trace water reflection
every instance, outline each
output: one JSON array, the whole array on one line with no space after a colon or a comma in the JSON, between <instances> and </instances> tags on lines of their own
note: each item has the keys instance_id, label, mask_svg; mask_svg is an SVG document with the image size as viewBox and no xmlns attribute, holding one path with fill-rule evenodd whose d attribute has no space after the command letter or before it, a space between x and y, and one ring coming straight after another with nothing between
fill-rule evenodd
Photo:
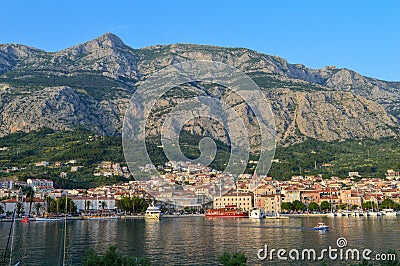
<instances>
[{"instance_id":1,"label":"water reflection","mask_svg":"<svg viewBox=\"0 0 400 266\"><path fill-rule=\"evenodd\" d=\"M67 226L67 264L72 265L79 265L90 247L102 253L108 245L116 245L120 251L133 256L145 256L149 257L153 265L215 265L218 257L225 251L243 251L248 257L250 265L266 265L257 259L257 251L267 245L271 248L299 249L310 248L320 250L329 246L335 246L337 238L346 237L349 248L368 248L377 252L385 252L389 249L399 249L400 232L399 217L346 217L324 218L293 218L286 220L215 219L206 219L202 217L187 217L183 218L165 218L160 221L146 221L142 219L103 220L83 221L68 221ZM22 265L59 265L62 245L63 223L57 222L43 223L31 222L28 224L16 223L15 252L15 257L22 261ZM7 240L10 223L0 223L0 244L3 250ZM329 232L319 232L311 229L319 222L323 222L331 227ZM283 265L278 260L272 264Z\"/></svg>"}]
</instances>

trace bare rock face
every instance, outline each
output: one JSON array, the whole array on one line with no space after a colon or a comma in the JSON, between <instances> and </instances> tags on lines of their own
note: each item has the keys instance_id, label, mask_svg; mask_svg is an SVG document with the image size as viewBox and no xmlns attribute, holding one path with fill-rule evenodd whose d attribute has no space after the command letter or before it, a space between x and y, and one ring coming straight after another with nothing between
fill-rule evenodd
<instances>
[{"instance_id":1,"label":"bare rock face","mask_svg":"<svg viewBox=\"0 0 400 266\"><path fill-rule=\"evenodd\" d=\"M394 117L386 113L385 109L380 105L374 102L348 92L294 92L287 90L279 90L274 93L274 98L272 101L275 113L275 118L280 140L285 141L295 140L299 134L316 139L327 141L367 137L377 139L381 137L394 136L395 134L391 127L396 127L397 122Z\"/></svg>"},{"instance_id":2,"label":"bare rock face","mask_svg":"<svg viewBox=\"0 0 400 266\"><path fill-rule=\"evenodd\" d=\"M50 60L51 64L67 65L67 69L73 72L77 70L82 71L94 71L113 78L123 77L136 78L138 74L136 65L137 61L137 57L130 47L126 46L115 34L107 33L92 41L87 42L59 52L54 53Z\"/></svg>"},{"instance_id":3,"label":"bare rock face","mask_svg":"<svg viewBox=\"0 0 400 266\"><path fill-rule=\"evenodd\" d=\"M68 87L50 87L35 92L17 96L7 93L0 94L2 103L1 107L1 122L0 131L3 135L19 131L30 131L39 129L45 127L57 130L70 130L77 127L87 128L99 133L110 135L117 134L121 124L121 115L118 109L118 102L104 100L99 102L91 97L83 95Z\"/></svg>"},{"instance_id":4,"label":"bare rock face","mask_svg":"<svg viewBox=\"0 0 400 266\"><path fill-rule=\"evenodd\" d=\"M306 137L327 141L355 138L378 138L398 135L400 112L400 83L383 81L363 76L351 70L338 68L331 66L320 69L310 69L300 64L290 64L283 58L262 54L245 48L230 48L185 44L161 45L138 49L133 49L125 44L115 35L108 33L94 40L57 52L50 53L23 45L9 44L0 45L0 135L5 135L19 130L29 131L47 127L57 130L70 130L80 126L101 134L114 135L120 133L124 114L130 97L137 86L153 73L171 64L193 60L206 60L222 62L242 70L255 80L270 100L274 113L279 142L285 144L300 142ZM212 120L200 119L189 123L184 128L190 133L202 135L210 135L224 142L229 143L224 127ZM224 89L219 89L220 97L234 105L236 112L240 114L250 133L250 141L253 146L259 145L259 138L252 114L247 107L229 94L222 96ZM159 134L164 111L185 98L178 95L171 99L166 99L159 102L160 111L155 113L156 117L149 126L149 135Z\"/></svg>"}]
</instances>

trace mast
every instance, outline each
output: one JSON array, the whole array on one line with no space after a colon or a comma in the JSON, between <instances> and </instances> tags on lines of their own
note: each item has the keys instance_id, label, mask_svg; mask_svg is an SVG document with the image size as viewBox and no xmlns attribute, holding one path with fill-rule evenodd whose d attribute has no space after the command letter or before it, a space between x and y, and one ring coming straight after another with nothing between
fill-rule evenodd
<instances>
[{"instance_id":1,"label":"mast","mask_svg":"<svg viewBox=\"0 0 400 266\"><path fill-rule=\"evenodd\" d=\"M15 223L15 209L14 211L13 218L12 227L11 240L10 255L9 262L9 266L13 265L12 264L13 247L14 239Z\"/></svg>"},{"instance_id":2,"label":"mast","mask_svg":"<svg viewBox=\"0 0 400 266\"><path fill-rule=\"evenodd\" d=\"M4 252L3 261L2 259L1 263L5 263L7 258L7 254L8 248L10 244L10 238L11 240L10 258L10 260L9 264L11 265L12 252L13 248L13 236L14 232L15 216L16 209L14 209L12 218L12 222L10 228L9 235L7 241L6 248Z\"/></svg>"},{"instance_id":3,"label":"mast","mask_svg":"<svg viewBox=\"0 0 400 266\"><path fill-rule=\"evenodd\" d=\"M222 208L222 181L220 176L219 182L220 180L219 185L219 195L220 201L219 199L220 203L220 208Z\"/></svg>"},{"instance_id":4,"label":"mast","mask_svg":"<svg viewBox=\"0 0 400 266\"><path fill-rule=\"evenodd\" d=\"M64 224L64 233L63 250L63 261L62 265L65 266L66 250L66 237L67 221L67 192L65 192L65 207Z\"/></svg>"}]
</instances>

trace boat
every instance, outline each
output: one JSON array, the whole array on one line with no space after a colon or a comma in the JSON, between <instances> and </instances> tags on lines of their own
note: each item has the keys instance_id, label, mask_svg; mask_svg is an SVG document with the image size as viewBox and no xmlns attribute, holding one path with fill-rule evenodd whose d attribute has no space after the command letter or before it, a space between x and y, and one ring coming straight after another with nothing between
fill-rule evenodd
<instances>
[{"instance_id":1,"label":"boat","mask_svg":"<svg viewBox=\"0 0 400 266\"><path fill-rule=\"evenodd\" d=\"M367 214L367 216L375 217L380 216L380 213L378 212L372 211L368 211Z\"/></svg>"},{"instance_id":2,"label":"boat","mask_svg":"<svg viewBox=\"0 0 400 266\"><path fill-rule=\"evenodd\" d=\"M275 215L268 215L264 218L269 219L289 219L289 217L287 216L281 216L280 213L276 213Z\"/></svg>"},{"instance_id":3,"label":"boat","mask_svg":"<svg viewBox=\"0 0 400 266\"><path fill-rule=\"evenodd\" d=\"M396 216L396 212L392 209L384 209L381 211L381 215L382 214L386 216L392 217Z\"/></svg>"},{"instance_id":4,"label":"boat","mask_svg":"<svg viewBox=\"0 0 400 266\"><path fill-rule=\"evenodd\" d=\"M49 222L62 221L65 219L61 217L37 217L36 216L35 221L41 222L39 221Z\"/></svg>"},{"instance_id":5,"label":"boat","mask_svg":"<svg viewBox=\"0 0 400 266\"><path fill-rule=\"evenodd\" d=\"M347 217L351 215L351 212L347 210L343 210L345 211L342 211L341 216Z\"/></svg>"},{"instance_id":6,"label":"boat","mask_svg":"<svg viewBox=\"0 0 400 266\"><path fill-rule=\"evenodd\" d=\"M82 219L85 220L104 220L115 219L119 219L120 217L121 216L113 215L106 216L92 215L88 215L86 216L82 216Z\"/></svg>"},{"instance_id":7,"label":"boat","mask_svg":"<svg viewBox=\"0 0 400 266\"><path fill-rule=\"evenodd\" d=\"M239 210L236 206L237 205L228 205L226 206L221 208L215 209L211 209L207 210L206 215L206 217L226 217L243 218L247 218L249 217L249 213L246 211Z\"/></svg>"},{"instance_id":8,"label":"boat","mask_svg":"<svg viewBox=\"0 0 400 266\"><path fill-rule=\"evenodd\" d=\"M266 217L264 210L260 208L253 208L250 212L249 218L256 219L262 219Z\"/></svg>"},{"instance_id":9,"label":"boat","mask_svg":"<svg viewBox=\"0 0 400 266\"><path fill-rule=\"evenodd\" d=\"M28 223L29 221L29 220L28 216L26 216L21 220L19 220L23 223Z\"/></svg>"},{"instance_id":10,"label":"boat","mask_svg":"<svg viewBox=\"0 0 400 266\"><path fill-rule=\"evenodd\" d=\"M329 212L328 214L327 212L327 217L336 217L337 215L337 214L333 212Z\"/></svg>"},{"instance_id":11,"label":"boat","mask_svg":"<svg viewBox=\"0 0 400 266\"><path fill-rule=\"evenodd\" d=\"M145 218L150 219L154 219L159 220L161 217L161 213L160 209L156 206L154 206L154 202L152 205L147 208L145 214Z\"/></svg>"},{"instance_id":12,"label":"boat","mask_svg":"<svg viewBox=\"0 0 400 266\"><path fill-rule=\"evenodd\" d=\"M325 224L321 222L317 224L318 225L312 228L315 230L325 231L329 230L329 226L325 225Z\"/></svg>"}]
</instances>

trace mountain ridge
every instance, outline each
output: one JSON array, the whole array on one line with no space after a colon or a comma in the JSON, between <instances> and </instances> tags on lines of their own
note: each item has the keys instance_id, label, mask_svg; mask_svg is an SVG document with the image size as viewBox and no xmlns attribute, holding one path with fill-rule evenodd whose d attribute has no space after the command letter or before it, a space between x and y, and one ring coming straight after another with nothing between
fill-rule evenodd
<instances>
[{"instance_id":1,"label":"mountain ridge","mask_svg":"<svg viewBox=\"0 0 400 266\"><path fill-rule=\"evenodd\" d=\"M116 34L106 33L93 40L55 52L48 52L28 46L12 44L0 44L0 102L1 118L0 135L5 135L18 130L27 131L48 127L59 130L70 130L78 126L86 128L98 133L110 135L119 134L122 126L123 116L129 100L136 87L154 72L172 64L192 60L206 60L222 62L237 68L252 77L271 100L276 120L279 142L296 143L307 137L328 141L352 138L378 138L398 135L400 115L400 82L388 82L373 78L365 77L352 70L328 66L318 69L308 68L301 64L291 64L281 57L263 54L246 48L237 48L189 44L158 45L137 49L127 46ZM206 132L219 139L222 134L215 125L212 130L203 130L208 126L204 124L193 126L197 128L196 133ZM14 106L25 106L24 110L18 114ZM68 92L71 98L60 95ZM66 110L56 106L69 106ZM55 117L56 121L52 123L50 117ZM161 126L154 122L154 127ZM172 106L162 106L167 109Z\"/></svg>"}]
</instances>

